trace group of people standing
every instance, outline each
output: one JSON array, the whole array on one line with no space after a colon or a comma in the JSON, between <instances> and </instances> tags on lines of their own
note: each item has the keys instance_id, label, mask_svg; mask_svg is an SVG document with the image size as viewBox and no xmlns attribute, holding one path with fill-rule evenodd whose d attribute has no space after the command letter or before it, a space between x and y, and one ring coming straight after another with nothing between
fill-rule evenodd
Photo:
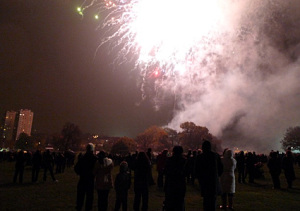
<instances>
[{"instance_id":1,"label":"group of people standing","mask_svg":"<svg viewBox=\"0 0 300 211\"><path fill-rule=\"evenodd\" d=\"M194 184L194 180L198 180L203 200L203 211L214 211L217 207L217 197L221 196L221 202L220 209L233 210L233 201L236 187L235 180L235 170L237 169L239 183L246 183L245 179L247 174L249 175L249 183L254 183L254 173L250 170L255 163L255 153L248 153L245 156L243 151L234 155L233 151L226 148L221 156L217 153L212 151L212 147L210 142L205 140L202 145L202 150L193 152L190 156L183 154L183 149L180 145L174 147L170 156L167 150L163 150L156 158L156 164L158 174L157 181L157 186L165 192L165 198L163 204L163 210L168 211L185 211L185 205L186 183ZM84 205L84 198L86 198L85 206L85 210L92 210L94 187L96 187L98 195L98 211L106 211L108 208L108 198L110 190L114 188L116 192L115 211L120 210L126 211L128 206L127 202L128 194L131 184L131 175L134 171L134 194L133 211L139 211L140 210L145 211L149 210L148 206L149 192L149 186L155 184L152 175L152 164L151 153L148 157L147 152L140 152L135 155L134 159L125 159L120 164L119 172L113 181L112 172L114 165L113 161L102 151L94 156L94 146L88 143L86 153L79 158L74 170L80 177L77 188L77 210L81 210ZM278 159L276 152L271 153L267 164L274 184L274 188L280 188L279 175L283 168L287 179L288 186L292 188L292 182L295 178L295 174L293 170L293 161L291 152L287 151L286 155L282 159Z\"/></svg>"},{"instance_id":2,"label":"group of people standing","mask_svg":"<svg viewBox=\"0 0 300 211\"><path fill-rule=\"evenodd\" d=\"M295 176L294 165L296 162L295 158L292 153L291 149L287 149L286 153L280 153L277 151L271 151L265 162L266 162L270 174L272 179L274 189L281 189L280 179L279 178L283 170L285 178L286 179L288 188L292 188L292 184L296 177ZM249 179L248 182L250 183L254 183L254 180L257 176L258 168L261 168L261 163L258 159L255 153L249 152L245 154L244 151L240 151L236 156L237 163L238 181L240 183L246 183L247 174Z\"/></svg>"},{"instance_id":3,"label":"group of people standing","mask_svg":"<svg viewBox=\"0 0 300 211\"><path fill-rule=\"evenodd\" d=\"M94 189L96 186L98 197L98 211L104 211L108 209L108 198L110 190L114 185L116 190L116 195L115 210L119 210L122 205L122 210L127 210L127 201L128 189L130 188L131 180L130 174L128 170L128 165L125 161L120 164L120 171L117 175L114 182L112 176L112 172L114 165L112 159L107 157L104 151L100 151L97 155L94 155L94 144L88 144L86 148L86 153L79 158L78 161L74 167L75 172L80 176L77 188L76 210L81 210L84 205L84 199L85 201L85 210L92 210L93 205L94 193Z\"/></svg>"},{"instance_id":4,"label":"group of people standing","mask_svg":"<svg viewBox=\"0 0 300 211\"><path fill-rule=\"evenodd\" d=\"M113 161L102 151L94 156L94 148L92 144L88 144L84 155L79 158L77 163L74 168L76 173L80 176L77 188L77 200L76 209L80 211L83 207L85 198L85 210L92 210L94 187L96 187L98 195L98 211L107 210L109 191L114 187L116 191L115 211L120 210L121 205L123 211L127 211L127 205L128 191L131 185L131 171L134 172L134 194L133 211L148 211L149 186L154 183L152 175L151 162L146 152L139 152L128 169L128 162L122 161L120 165L120 169L114 181L112 177ZM229 203L227 207L232 208L232 199L235 191L234 176L234 171L236 162L233 158L233 154L231 150L227 150L223 159L216 153L211 151L211 143L205 140L202 147L202 152L197 157L195 165L196 178L198 178L200 184L204 210L215 210L217 196L223 188L222 196L223 202L222 206L226 207L227 199ZM168 151L164 150L162 154L158 156L157 165L158 175L157 186L163 188L165 194L164 206L163 209L167 211L181 211L185 210L186 177L188 170L187 160L183 153L183 148L180 146L174 146L171 157L167 156Z\"/></svg>"},{"instance_id":5,"label":"group of people standing","mask_svg":"<svg viewBox=\"0 0 300 211\"><path fill-rule=\"evenodd\" d=\"M284 173L288 186L288 188L292 188L293 181L294 181L296 177L295 176L294 165L295 161L293 156L291 150L287 150L285 155L284 156L280 156L278 152L271 151L270 154L267 165L272 179L274 189L279 189L282 187L281 186L279 177L283 169Z\"/></svg>"},{"instance_id":6,"label":"group of people standing","mask_svg":"<svg viewBox=\"0 0 300 211\"><path fill-rule=\"evenodd\" d=\"M217 196L222 195L222 202L221 209L233 209L233 198L235 191L235 180L234 171L236 167L236 161L233 157L233 152L228 149L225 150L222 158L216 153L211 150L211 143L208 141L204 141L202 145L202 151L199 153L193 153L194 160L193 173L191 177L190 175L191 167L187 159L183 155L183 150L181 146L175 146L173 149L173 153L171 157L167 159L164 167L165 183L164 187L165 195L164 209L167 211L185 211L185 206L184 202L186 190L186 183L192 180L192 185L194 179L198 179L201 191L201 195L203 198L203 211L212 211L216 210L217 204Z\"/></svg>"},{"instance_id":7,"label":"group of people standing","mask_svg":"<svg viewBox=\"0 0 300 211\"><path fill-rule=\"evenodd\" d=\"M41 169L44 169L43 178L44 183L47 179L47 175L49 171L51 178L54 182L57 182L56 178L55 178L53 170L54 164L54 158L50 152L51 151L47 150L42 154L40 150L36 150L36 151L37 152L33 153L32 158L28 158L28 156L26 157L24 152L25 151L21 150L16 154L15 172L14 173L13 182L16 183L18 179L19 183L23 183L23 176L26 163L29 159L32 166L32 182L34 183L38 181L39 173Z\"/></svg>"}]
</instances>

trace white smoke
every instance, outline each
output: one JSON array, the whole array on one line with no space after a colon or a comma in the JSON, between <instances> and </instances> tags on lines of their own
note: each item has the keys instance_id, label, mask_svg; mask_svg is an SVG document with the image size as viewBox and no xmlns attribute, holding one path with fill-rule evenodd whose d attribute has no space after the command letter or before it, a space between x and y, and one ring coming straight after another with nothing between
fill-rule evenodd
<instances>
[{"instance_id":1,"label":"white smoke","mask_svg":"<svg viewBox=\"0 0 300 211\"><path fill-rule=\"evenodd\" d=\"M166 104L170 106L170 96L174 96L174 117L167 126L180 131L180 123L190 121L201 126L206 126L210 132L223 140L223 147L234 147L265 152L280 149L280 141L288 127L300 125L300 70L299 66L300 46L300 0L217 0L166 1L162 2L149 0L143 1L133 0L131 1L117 1L118 5L108 3L109 13L103 22L102 29L106 34L101 46L108 43L113 52L118 52L114 61L118 61L122 64L130 61L137 60L134 66L141 71L141 81L137 82L141 89L143 96L154 96L153 101L156 109ZM161 71L161 77L152 77L155 69ZM99 1L92 1L92 4Z\"/></svg>"},{"instance_id":2,"label":"white smoke","mask_svg":"<svg viewBox=\"0 0 300 211\"><path fill-rule=\"evenodd\" d=\"M237 147L247 150L255 150L259 152L267 152L271 150L281 150L280 141L288 127L300 125L300 12L300 0L287 1L283 0L267 1L257 0L237 1L229 1L225 6L227 12L222 27L223 32L213 44L209 44L205 59L201 58L202 67L188 79L174 82L167 81L164 83L173 83L168 89L175 94L178 105L173 119L167 126L178 130L181 123L189 121L208 128L211 133L223 139L223 147Z\"/></svg>"}]
</instances>

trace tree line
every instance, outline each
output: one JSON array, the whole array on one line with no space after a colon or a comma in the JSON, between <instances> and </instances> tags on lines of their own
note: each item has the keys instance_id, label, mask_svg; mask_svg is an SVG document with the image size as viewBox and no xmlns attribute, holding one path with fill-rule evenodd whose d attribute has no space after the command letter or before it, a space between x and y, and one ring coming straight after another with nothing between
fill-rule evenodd
<instances>
[{"instance_id":1,"label":"tree line","mask_svg":"<svg viewBox=\"0 0 300 211\"><path fill-rule=\"evenodd\" d=\"M180 125L181 131L179 132L173 129L166 127L152 126L146 129L135 138L123 137L94 137L89 134L83 134L78 126L72 123L68 122L63 127L60 133L49 136L41 135L36 134L32 136L22 133L19 137L15 144L15 149L33 150L34 149L45 149L45 146L50 145L57 151L65 151L69 150L76 151L80 151L84 150L85 145L90 142L94 143L99 150L104 150L113 154L127 154L131 152L145 150L149 148L156 152L160 152L164 149L171 149L174 145L179 145L183 146L185 151L189 149L194 150L201 148L203 140L209 140L212 144L212 149L217 152L223 151L221 147L222 141L212 134L210 132L208 128L204 126L199 126L192 122L185 122ZM300 126L291 127L286 130L284 137L281 141L282 147L284 149L291 148L296 150L300 150Z\"/></svg>"}]
</instances>

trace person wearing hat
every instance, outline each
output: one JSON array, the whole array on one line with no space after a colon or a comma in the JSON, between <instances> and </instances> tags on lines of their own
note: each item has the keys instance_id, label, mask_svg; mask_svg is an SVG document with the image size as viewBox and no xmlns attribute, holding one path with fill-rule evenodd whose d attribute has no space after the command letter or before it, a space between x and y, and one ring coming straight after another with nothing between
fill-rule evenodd
<instances>
[{"instance_id":1,"label":"person wearing hat","mask_svg":"<svg viewBox=\"0 0 300 211\"><path fill-rule=\"evenodd\" d=\"M94 177L95 179L93 172L94 167L97 160L96 156L94 154L94 145L90 142L86 147L86 153L80 157L74 168L75 171L78 176L79 174L79 181L77 187L77 189L76 210L81 210L84 204L84 198L85 200L85 211L92 210L94 194Z\"/></svg>"}]
</instances>

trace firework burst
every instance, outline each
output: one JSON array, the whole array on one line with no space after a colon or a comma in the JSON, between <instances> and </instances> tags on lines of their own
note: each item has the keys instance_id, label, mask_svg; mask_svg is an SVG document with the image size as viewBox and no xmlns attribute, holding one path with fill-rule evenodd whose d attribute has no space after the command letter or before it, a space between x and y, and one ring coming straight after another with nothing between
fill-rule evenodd
<instances>
[{"instance_id":1,"label":"firework burst","mask_svg":"<svg viewBox=\"0 0 300 211\"><path fill-rule=\"evenodd\" d=\"M300 101L294 102L299 96L298 91L292 96L293 90L299 90L299 68L294 68L294 63L299 61L299 17L300 0L167 0L95 0L84 2L77 12L83 15L90 10L97 10L96 14L99 19L99 28L103 37L100 47L108 45L111 51L115 56L117 64L134 60L135 68L140 72L142 81L140 85L142 92L153 99L156 108L168 101L170 95L175 101L174 117L167 126L177 129L182 122L188 121L207 126L214 134L221 135L225 132L233 135L228 137L236 137L237 141L241 138L249 141L258 140L253 142L260 146L262 137L267 140L274 140L282 129L282 122L272 119L281 115L283 119L288 119L286 126L296 122L295 117L300 112L296 108ZM274 134L270 139L269 134ZM263 127L265 131L259 131Z\"/></svg>"},{"instance_id":2,"label":"firework burst","mask_svg":"<svg viewBox=\"0 0 300 211\"><path fill-rule=\"evenodd\" d=\"M249 60L246 55L241 56L244 49L243 45L247 42L247 46L251 43L258 43L261 36L260 24L274 16L274 8L280 8L275 2L267 1L263 2L258 0L241 2L233 0L116 0L93 0L83 2L82 6L77 9L81 15L90 10L96 10L95 19L102 18L99 27L104 34L100 47L107 43L113 52L118 51L115 62L119 64L129 60L134 60L135 68L140 71L142 78L141 88L144 96L145 96L148 79L155 78L154 90L163 90L168 92L177 93L179 89L181 97L190 100L198 100L199 96L208 89L219 84L218 82L220 74L235 69ZM250 48L250 52L254 50Z\"/></svg>"},{"instance_id":3,"label":"firework burst","mask_svg":"<svg viewBox=\"0 0 300 211\"><path fill-rule=\"evenodd\" d=\"M97 18L103 13L105 17L100 27L105 31L105 36L101 45L108 42L112 48L119 46L123 46L119 52L118 57L119 62L125 60L134 55L136 59L136 68L140 69L141 73L144 77L153 76L163 76L169 78L176 75L182 78L189 77L187 78L195 77L195 71L199 76L201 67L209 62L207 55L213 51L218 54L222 51L222 36L227 36L228 30L224 30L226 26L226 5L221 4L224 1L214 0L163 0L151 0L96 1L86 2L77 11L83 15L85 10L93 7L98 9ZM205 77L208 73L207 71L202 71Z\"/></svg>"}]
</instances>

